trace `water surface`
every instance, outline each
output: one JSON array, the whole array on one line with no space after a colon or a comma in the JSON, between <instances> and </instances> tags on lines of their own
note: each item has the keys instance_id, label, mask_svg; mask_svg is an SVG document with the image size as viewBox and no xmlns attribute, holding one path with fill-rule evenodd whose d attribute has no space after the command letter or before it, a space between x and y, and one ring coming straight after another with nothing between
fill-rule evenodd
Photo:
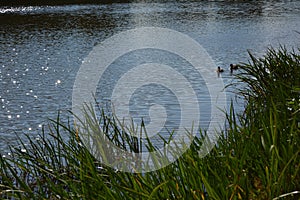
<instances>
[{"instance_id":1,"label":"water surface","mask_svg":"<svg viewBox=\"0 0 300 200\"><path fill-rule=\"evenodd\" d=\"M63 111L64 119L69 115L66 111L71 109L72 95L72 90L76 74L84 59L97 44L116 33L134 28L148 26L155 26L173 29L186 34L201 44L208 52L216 64L227 70L221 75L227 85L232 79L227 69L230 63L247 62L248 58L247 49L260 56L270 46L278 47L281 43L289 48L299 47L300 31L300 1L293 1L242 1L195 2L141 3L125 3L102 5L79 5L0 8L0 143L0 148L4 149L8 144L14 144L16 138L15 134L28 133L34 135L38 134L48 118L55 119L59 110ZM203 101L209 97L203 79L193 72L192 68L185 61L170 54L153 50L147 51L134 52L119 59L114 64L128 70L131 66L153 61L163 62L174 67L190 78ZM176 117L179 113L177 100L169 101L173 94L165 88L148 85L138 91L145 96L132 98L132 105L135 105L135 99L147 100L151 103L153 99L164 96L158 101L172 110L169 114L171 126L179 126ZM107 79L99 81L98 97L105 98L122 72L121 68L107 72ZM210 112L203 112L203 127L207 126ZM140 113L147 114L147 110Z\"/></svg>"}]
</instances>

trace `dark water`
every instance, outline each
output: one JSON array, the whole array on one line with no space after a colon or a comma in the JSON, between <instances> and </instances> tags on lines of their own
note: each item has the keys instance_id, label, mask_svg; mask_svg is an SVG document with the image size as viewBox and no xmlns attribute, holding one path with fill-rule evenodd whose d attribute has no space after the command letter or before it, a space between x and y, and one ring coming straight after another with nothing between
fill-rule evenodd
<instances>
[{"instance_id":1,"label":"dark water","mask_svg":"<svg viewBox=\"0 0 300 200\"><path fill-rule=\"evenodd\" d=\"M6 147L7 143L14 144L16 136L13 134L29 133L33 135L37 134L48 118L56 118L58 110L62 110L64 115L68 115L66 111L71 109L72 103L72 90L76 75L84 59L95 46L116 33L134 28L148 26L157 26L176 30L186 34L201 44L210 55L216 64L226 69L230 63L247 62L248 58L247 49L261 56L269 46L277 47L281 44L291 48L300 46L300 1L238 1L162 3L137 3L98 5L84 5L0 8L0 141L0 149ZM137 62L149 62L154 58L160 60L167 58L166 63L178 66L185 66L184 61L176 59L173 55L164 55L154 50L147 53L140 52L117 61L125 66ZM103 85L98 95L104 98L107 91L118 76L112 72L107 74L112 76L98 84ZM222 75L225 84L229 83L232 78L227 70ZM171 119L180 111L176 109L170 112ZM190 74L189 67L184 67L182 73ZM203 85L199 96L208 92ZM143 89L152 92L150 84ZM163 88L164 94L172 96L173 95ZM196 86L204 83L200 81L194 80ZM169 100L161 100L163 105ZM176 125L176 120L169 121ZM155 92L149 93L155 96Z\"/></svg>"}]
</instances>

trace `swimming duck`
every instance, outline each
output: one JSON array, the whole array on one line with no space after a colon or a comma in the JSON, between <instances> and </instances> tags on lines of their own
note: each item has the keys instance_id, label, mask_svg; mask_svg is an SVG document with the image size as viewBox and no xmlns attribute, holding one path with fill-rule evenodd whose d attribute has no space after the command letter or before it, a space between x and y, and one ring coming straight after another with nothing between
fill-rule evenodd
<instances>
[{"instance_id":1,"label":"swimming duck","mask_svg":"<svg viewBox=\"0 0 300 200\"><path fill-rule=\"evenodd\" d=\"M237 70L239 67L239 65L236 65L230 64L230 70Z\"/></svg>"},{"instance_id":2,"label":"swimming duck","mask_svg":"<svg viewBox=\"0 0 300 200\"><path fill-rule=\"evenodd\" d=\"M235 70L236 70L240 67L237 65L230 64L230 71L232 75L234 69Z\"/></svg>"},{"instance_id":3,"label":"swimming duck","mask_svg":"<svg viewBox=\"0 0 300 200\"><path fill-rule=\"evenodd\" d=\"M222 68L218 66L217 71L219 73L224 72L224 68L223 70Z\"/></svg>"}]
</instances>

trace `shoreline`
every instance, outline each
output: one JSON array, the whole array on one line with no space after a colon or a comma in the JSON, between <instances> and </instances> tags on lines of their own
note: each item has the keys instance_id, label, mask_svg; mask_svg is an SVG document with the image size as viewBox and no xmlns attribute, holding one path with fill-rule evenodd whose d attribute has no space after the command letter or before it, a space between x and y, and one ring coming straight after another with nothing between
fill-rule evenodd
<instances>
[{"instance_id":1,"label":"shoreline","mask_svg":"<svg viewBox=\"0 0 300 200\"><path fill-rule=\"evenodd\" d=\"M8 7L27 6L51 6L70 5L74 5L93 4L104 4L123 3L128 3L132 1L128 0L97 0L99 1L91 0L53 0L49 1L33 0L21 1L23 0L1 0L0 3L0 7Z\"/></svg>"}]
</instances>

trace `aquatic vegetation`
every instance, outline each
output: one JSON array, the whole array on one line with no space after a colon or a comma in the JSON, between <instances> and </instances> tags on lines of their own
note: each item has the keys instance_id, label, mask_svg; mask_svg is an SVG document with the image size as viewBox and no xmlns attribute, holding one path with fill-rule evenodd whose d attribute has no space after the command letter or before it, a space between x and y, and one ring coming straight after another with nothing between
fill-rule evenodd
<instances>
[{"instance_id":1,"label":"aquatic vegetation","mask_svg":"<svg viewBox=\"0 0 300 200\"><path fill-rule=\"evenodd\" d=\"M19 139L20 148L11 148L11 155L0 155L0 197L8 199L152 199L260 199L299 198L300 194L299 188L300 182L299 170L300 108L300 56L294 52L288 52L283 46L280 50L269 49L264 57L256 58L250 53L250 63L239 65L239 73L235 77L246 87L237 87L237 93L245 99L245 113L235 113L234 105L227 112L227 117L229 129L220 139L218 145L204 158L198 157L198 151L202 144L205 133L201 133L193 142L191 146L180 158L170 165L159 170L142 174L121 172L105 166L95 159L81 142L79 131L72 123L66 124L62 123L59 117L55 120L51 121L49 127L45 127L38 138L32 138L28 136L29 143L25 144ZM100 128L113 143L130 151L138 151L138 141L123 129L117 120L103 114L99 122L94 120L87 109L87 123L95 128ZM153 151L154 146L148 142L148 149Z\"/></svg>"}]
</instances>

